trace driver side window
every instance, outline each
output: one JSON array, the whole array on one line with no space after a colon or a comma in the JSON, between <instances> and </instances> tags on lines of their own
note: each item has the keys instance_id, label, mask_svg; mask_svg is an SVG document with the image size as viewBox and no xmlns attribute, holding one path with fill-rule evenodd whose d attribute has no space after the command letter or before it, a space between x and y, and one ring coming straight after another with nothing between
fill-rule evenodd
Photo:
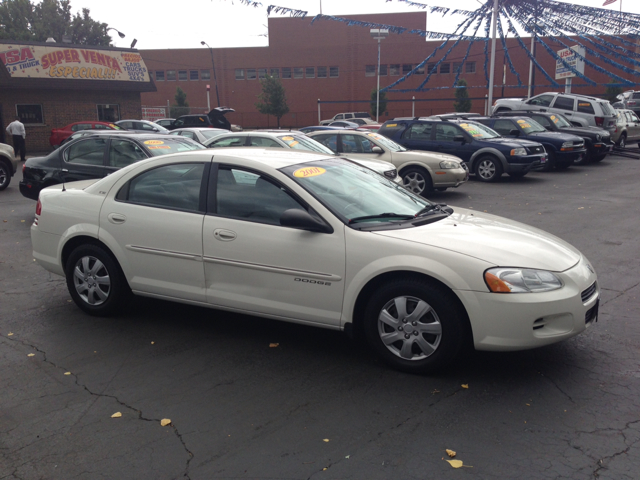
<instances>
[{"instance_id":1,"label":"driver side window","mask_svg":"<svg viewBox=\"0 0 640 480\"><path fill-rule=\"evenodd\" d=\"M549 106L551 103L554 97L551 95L540 95L538 96L533 98L528 101L527 103L531 105L544 106Z\"/></svg>"}]
</instances>

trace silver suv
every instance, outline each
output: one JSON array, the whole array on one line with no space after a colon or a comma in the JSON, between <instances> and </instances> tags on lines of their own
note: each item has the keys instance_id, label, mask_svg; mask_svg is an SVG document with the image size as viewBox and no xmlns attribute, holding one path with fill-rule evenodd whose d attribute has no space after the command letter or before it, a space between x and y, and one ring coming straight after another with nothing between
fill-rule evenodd
<instances>
[{"instance_id":1,"label":"silver suv","mask_svg":"<svg viewBox=\"0 0 640 480\"><path fill-rule=\"evenodd\" d=\"M517 99L498 99L492 108L492 114L505 111L522 110L537 110L545 112L558 113L564 115L573 125L585 127L590 126L600 127L613 133L616 128L616 118L615 111L609 101L589 96L551 92L547 92L528 99L521 98Z\"/></svg>"},{"instance_id":2,"label":"silver suv","mask_svg":"<svg viewBox=\"0 0 640 480\"><path fill-rule=\"evenodd\" d=\"M3 143L0 143L0 191L6 189L17 170L17 160L14 155L14 151L12 147Z\"/></svg>"},{"instance_id":3,"label":"silver suv","mask_svg":"<svg viewBox=\"0 0 640 480\"><path fill-rule=\"evenodd\" d=\"M617 96L617 100L618 99L622 105L620 108L631 110L636 114L640 113L640 91L629 90Z\"/></svg>"}]
</instances>

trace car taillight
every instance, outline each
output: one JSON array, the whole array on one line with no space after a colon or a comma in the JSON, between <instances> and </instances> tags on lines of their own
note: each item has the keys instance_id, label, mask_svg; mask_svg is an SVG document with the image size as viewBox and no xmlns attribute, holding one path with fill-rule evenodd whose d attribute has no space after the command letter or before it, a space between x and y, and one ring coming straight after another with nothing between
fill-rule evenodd
<instances>
[{"instance_id":1,"label":"car taillight","mask_svg":"<svg viewBox=\"0 0 640 480\"><path fill-rule=\"evenodd\" d=\"M599 126L603 126L604 124L604 117L597 117L596 115L595 119L596 125Z\"/></svg>"},{"instance_id":2,"label":"car taillight","mask_svg":"<svg viewBox=\"0 0 640 480\"><path fill-rule=\"evenodd\" d=\"M627 102L629 103L628 104L629 106L636 105L636 102L631 100Z\"/></svg>"},{"instance_id":3,"label":"car taillight","mask_svg":"<svg viewBox=\"0 0 640 480\"><path fill-rule=\"evenodd\" d=\"M36 207L36 215L40 216L41 215L42 207L41 201L38 199Z\"/></svg>"},{"instance_id":4,"label":"car taillight","mask_svg":"<svg viewBox=\"0 0 640 480\"><path fill-rule=\"evenodd\" d=\"M26 161L24 165L23 163L22 170L23 176L26 168Z\"/></svg>"}]
</instances>

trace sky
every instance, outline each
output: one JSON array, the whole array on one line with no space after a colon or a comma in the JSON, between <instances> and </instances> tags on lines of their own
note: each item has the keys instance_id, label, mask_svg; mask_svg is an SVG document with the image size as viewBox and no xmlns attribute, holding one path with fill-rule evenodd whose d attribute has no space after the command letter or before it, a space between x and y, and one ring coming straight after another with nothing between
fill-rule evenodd
<instances>
[{"instance_id":1,"label":"sky","mask_svg":"<svg viewBox=\"0 0 640 480\"><path fill-rule=\"evenodd\" d=\"M106 23L127 35L123 40L112 30L113 43L115 47L128 48L133 40L137 39L136 49L202 48L200 41L204 41L214 48L268 46L267 29L267 5L273 5L307 11L310 18L319 13L336 16L359 14L422 11L418 8L409 6L401 0L261 0L262 7L250 7L238 0L157 0L153 2L138 0L70 0L73 12L89 7L92 19ZM620 1L624 12L640 13L640 0L619 0L603 8L604 0L573 0L565 2L616 11L620 10ZM451 33L463 18L459 16L428 14L427 30ZM482 5L479 0L415 0L415 2L435 6L451 7L454 3L456 8L474 10Z\"/></svg>"}]
</instances>

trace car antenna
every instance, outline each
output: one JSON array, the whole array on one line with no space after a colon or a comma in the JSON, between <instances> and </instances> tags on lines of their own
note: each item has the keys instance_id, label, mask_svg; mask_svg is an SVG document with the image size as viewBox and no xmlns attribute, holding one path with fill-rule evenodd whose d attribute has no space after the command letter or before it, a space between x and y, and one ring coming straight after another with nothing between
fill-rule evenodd
<instances>
[{"instance_id":1,"label":"car antenna","mask_svg":"<svg viewBox=\"0 0 640 480\"><path fill-rule=\"evenodd\" d=\"M62 186L63 187L62 190L64 193L66 190L64 181L63 179Z\"/></svg>"}]
</instances>

